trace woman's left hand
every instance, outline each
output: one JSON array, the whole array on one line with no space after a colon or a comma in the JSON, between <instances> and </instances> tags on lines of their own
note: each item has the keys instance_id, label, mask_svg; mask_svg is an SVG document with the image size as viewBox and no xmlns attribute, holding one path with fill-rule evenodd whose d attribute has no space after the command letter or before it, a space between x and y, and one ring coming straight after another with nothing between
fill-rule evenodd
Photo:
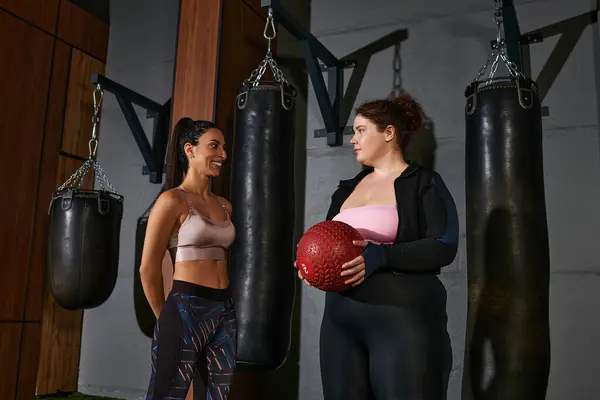
<instances>
[{"instance_id":1,"label":"woman's left hand","mask_svg":"<svg viewBox=\"0 0 600 400\"><path fill-rule=\"evenodd\" d=\"M361 284L364 281L366 272L365 271L365 267L364 259L361 255L350 261L342 265L342 269L344 270L341 274L341 276L349 276L349 279L345 280L345 284L350 284L351 282L353 287ZM365 241L353 241L353 245L360 247L365 248L369 242Z\"/></svg>"}]
</instances>

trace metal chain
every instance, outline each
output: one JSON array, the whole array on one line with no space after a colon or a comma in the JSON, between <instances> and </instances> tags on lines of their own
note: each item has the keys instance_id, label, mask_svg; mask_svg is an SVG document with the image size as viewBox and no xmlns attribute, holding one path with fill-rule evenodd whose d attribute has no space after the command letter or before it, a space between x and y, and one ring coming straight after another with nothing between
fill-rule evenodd
<instances>
[{"instance_id":1,"label":"metal chain","mask_svg":"<svg viewBox=\"0 0 600 400\"><path fill-rule=\"evenodd\" d=\"M269 66L275 80L279 83L288 83L282 72L273 58L271 48L271 42L276 36L276 30L274 22L273 13L272 9L269 8L265 27L263 32L263 36L268 42L267 52L264 59L245 81L252 84L252 86L257 86L265 73L268 65ZM269 34L269 28L271 28L273 34Z\"/></svg>"},{"instance_id":2,"label":"metal chain","mask_svg":"<svg viewBox=\"0 0 600 400\"><path fill-rule=\"evenodd\" d=\"M93 94L92 136L88 143L89 156L82 166L69 177L57 190L60 191L67 189L80 189L89 173L93 169L96 181L100 186L100 190L105 191L107 187L112 193L119 194L109 180L101 167L97 161L98 133L103 95L104 92L100 84L97 84Z\"/></svg>"},{"instance_id":3,"label":"metal chain","mask_svg":"<svg viewBox=\"0 0 600 400\"><path fill-rule=\"evenodd\" d=\"M98 144L97 136L98 130L98 126L100 123L100 111L102 103L104 93L102 89L100 84L97 85L93 93L93 108L92 125L93 123L92 132L92 137L88 143L89 155L89 159L96 160L96 155Z\"/></svg>"},{"instance_id":4,"label":"metal chain","mask_svg":"<svg viewBox=\"0 0 600 400\"><path fill-rule=\"evenodd\" d=\"M402 65L401 54L401 44L397 43L394 48L393 65L393 77L392 90L389 97L391 98L399 96L403 92L402 83L402 78L401 69Z\"/></svg>"},{"instance_id":5,"label":"metal chain","mask_svg":"<svg viewBox=\"0 0 600 400\"><path fill-rule=\"evenodd\" d=\"M494 16L493 18L496 25L496 42L495 46L484 66L479 71L477 76L472 82L479 81L489 67L490 69L488 79L492 79L496 74L499 62L502 60L507 68L510 75L514 77L520 77L525 78L524 74L520 71L514 63L508 59L506 52L506 45L505 41L502 37L502 25L503 21L502 4L502 0L494 0Z\"/></svg>"}]
</instances>

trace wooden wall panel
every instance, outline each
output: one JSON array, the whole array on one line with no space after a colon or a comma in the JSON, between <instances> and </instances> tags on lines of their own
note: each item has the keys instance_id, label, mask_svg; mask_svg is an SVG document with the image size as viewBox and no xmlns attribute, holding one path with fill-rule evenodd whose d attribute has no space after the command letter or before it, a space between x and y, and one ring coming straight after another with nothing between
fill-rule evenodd
<instances>
[{"instance_id":1,"label":"wooden wall panel","mask_svg":"<svg viewBox=\"0 0 600 400\"><path fill-rule=\"evenodd\" d=\"M53 40L51 36L5 12L0 10L0 76L4 77L0 99L0 168L4 171L2 184L11 194L0 197L0 209L4 210L0 222L2 229L0 240L0 252L3 256L3 277L0 281L0 290L4 299L0 304L0 319L22 320L25 303L27 267L32 236L39 166L43 137L46 104L52 58Z\"/></svg>"},{"instance_id":2,"label":"wooden wall panel","mask_svg":"<svg viewBox=\"0 0 600 400\"><path fill-rule=\"evenodd\" d=\"M68 89L72 92L70 113L66 116L69 126L66 143L75 152L87 158L87 143L91 134L92 96L93 86L90 81L91 72L103 73L108 41L108 26L66 0L0 0L0 88L0 166L4 172L3 185L9 195L0 198L0 207L5 211L0 218L0 251L3 255L0 289L4 299L0 304L0 400L34 399L37 380L49 395L59 390L77 390L82 312L67 312L56 307L46 292L46 238L48 222L47 213L52 192L83 162L65 156L58 167ZM44 372L38 381L38 369L41 365ZM75 56L71 66L73 47ZM73 69L73 80L68 79ZM91 187L92 176L87 184ZM42 327L45 335L42 342Z\"/></svg>"},{"instance_id":3,"label":"wooden wall panel","mask_svg":"<svg viewBox=\"0 0 600 400\"><path fill-rule=\"evenodd\" d=\"M261 0L240 0L240 2L242 2L246 4L249 8L264 19L266 19L267 15L266 11L262 9L261 4Z\"/></svg>"},{"instance_id":4,"label":"wooden wall panel","mask_svg":"<svg viewBox=\"0 0 600 400\"><path fill-rule=\"evenodd\" d=\"M172 114L171 121L173 128L181 117L189 117L195 119L213 120L216 84L218 49L219 27L221 15L222 0L181 0L178 31L177 51L176 55ZM167 178L165 183L167 187L177 186L181 177L175 177L176 146L170 146L168 157Z\"/></svg>"},{"instance_id":5,"label":"wooden wall panel","mask_svg":"<svg viewBox=\"0 0 600 400\"><path fill-rule=\"evenodd\" d=\"M56 305L52 298L48 293L44 309L44 318L42 324L41 341L36 393L40 396L57 393L58 391L69 392L76 391L78 386L78 378L83 312L66 310Z\"/></svg>"},{"instance_id":6,"label":"wooden wall panel","mask_svg":"<svg viewBox=\"0 0 600 400\"><path fill-rule=\"evenodd\" d=\"M83 311L73 311L64 309L56 305L51 295L47 293L43 313L40 356L38 373L36 395L43 395L52 394L58 391L68 392L77 390L81 341L81 332L83 316ZM82 165L82 161L61 155L59 159L55 185L59 186L74 172ZM90 173L81 188L93 189L93 174Z\"/></svg>"},{"instance_id":7,"label":"wooden wall panel","mask_svg":"<svg viewBox=\"0 0 600 400\"><path fill-rule=\"evenodd\" d=\"M225 133L229 149L229 159L224 165L220 177L214 180L214 192L229 199L230 187L230 179L234 141L234 127L235 101L239 87L265 57L268 43L263 34L266 21L262 18L246 3L242 1L230 2L229 7L224 7L223 11L219 55L218 80L218 89L216 105L215 121ZM275 56L276 42L272 40L272 48ZM270 70L265 75L266 79L271 79Z\"/></svg>"},{"instance_id":8,"label":"wooden wall panel","mask_svg":"<svg viewBox=\"0 0 600 400\"><path fill-rule=\"evenodd\" d=\"M45 131L42 154L35 219L35 224L28 279L27 284L27 293L25 318L29 320L40 321L42 317L42 309L44 302L46 290L46 245L48 222L48 210L52 195L57 186L55 185L59 152L62 134L65 105L66 101L71 47L57 40L54 54L51 83L47 111Z\"/></svg>"},{"instance_id":9,"label":"wooden wall panel","mask_svg":"<svg viewBox=\"0 0 600 400\"><path fill-rule=\"evenodd\" d=\"M0 366L0 398L5 399L11 399L15 397L15 392L17 381L17 366L19 359L19 351L22 328L22 323L0 322L0 355L1 359Z\"/></svg>"},{"instance_id":10,"label":"wooden wall panel","mask_svg":"<svg viewBox=\"0 0 600 400\"><path fill-rule=\"evenodd\" d=\"M213 120L213 116L216 82L218 43L221 8L221 0L206 0L202 1L190 0L182 0L181 3L176 62L173 102L173 125L183 116L199 119Z\"/></svg>"},{"instance_id":11,"label":"wooden wall panel","mask_svg":"<svg viewBox=\"0 0 600 400\"><path fill-rule=\"evenodd\" d=\"M57 32L57 36L69 44L92 56L97 59L105 62L107 54L109 34L109 25L90 14L67 0L60 0L60 6Z\"/></svg>"},{"instance_id":12,"label":"wooden wall panel","mask_svg":"<svg viewBox=\"0 0 600 400\"><path fill-rule=\"evenodd\" d=\"M23 324L22 339L18 375L16 399L34 399L39 361L40 350L41 322L28 322Z\"/></svg>"},{"instance_id":13,"label":"wooden wall panel","mask_svg":"<svg viewBox=\"0 0 600 400\"><path fill-rule=\"evenodd\" d=\"M51 34L55 33L58 12L59 0L0 0L0 9L4 9L40 28Z\"/></svg>"},{"instance_id":14,"label":"wooden wall panel","mask_svg":"<svg viewBox=\"0 0 600 400\"><path fill-rule=\"evenodd\" d=\"M90 77L92 73L97 73L104 74L105 70L105 64L77 49L73 49L72 52L65 117L64 127L62 139L62 151L71 154L87 159L89 155L89 149L88 144L92 134L93 98L93 93L96 87L91 82Z\"/></svg>"}]
</instances>

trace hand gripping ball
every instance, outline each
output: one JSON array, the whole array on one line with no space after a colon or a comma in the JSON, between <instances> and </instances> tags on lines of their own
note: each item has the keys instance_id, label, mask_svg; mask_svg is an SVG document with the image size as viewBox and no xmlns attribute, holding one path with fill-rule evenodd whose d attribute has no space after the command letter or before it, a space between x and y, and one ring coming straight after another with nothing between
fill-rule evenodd
<instances>
[{"instance_id":1,"label":"hand gripping ball","mask_svg":"<svg viewBox=\"0 0 600 400\"><path fill-rule=\"evenodd\" d=\"M339 292L351 287L343 282L350 277L341 275L343 264L361 255L363 249L353 244L353 240L364 240L359 232L348 224L338 221L325 221L316 224L307 230L302 237L297 247L296 266L305 280L314 287L324 291Z\"/></svg>"}]
</instances>

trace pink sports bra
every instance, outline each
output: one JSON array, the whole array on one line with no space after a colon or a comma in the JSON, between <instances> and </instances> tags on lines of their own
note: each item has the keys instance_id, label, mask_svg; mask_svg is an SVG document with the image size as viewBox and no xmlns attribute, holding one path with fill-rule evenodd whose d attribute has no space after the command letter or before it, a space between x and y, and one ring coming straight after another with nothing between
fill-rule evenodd
<instances>
[{"instance_id":1,"label":"pink sports bra","mask_svg":"<svg viewBox=\"0 0 600 400\"><path fill-rule=\"evenodd\" d=\"M396 237L399 219L397 209L395 205L367 205L348 209L342 211L333 218L334 220L346 223L354 228L362 235L363 239L377 244L386 243L393 243Z\"/></svg>"},{"instance_id":2,"label":"pink sports bra","mask_svg":"<svg viewBox=\"0 0 600 400\"><path fill-rule=\"evenodd\" d=\"M225 259L226 254L226 250L231 244L235 237L235 228L224 205L222 205L228 218L224 221L214 221L198 213L183 188L177 187L183 194L189 208L188 216L181 226L177 234L172 235L169 239L169 250L174 249L175 257L175 262L208 259L221 260Z\"/></svg>"}]
</instances>

